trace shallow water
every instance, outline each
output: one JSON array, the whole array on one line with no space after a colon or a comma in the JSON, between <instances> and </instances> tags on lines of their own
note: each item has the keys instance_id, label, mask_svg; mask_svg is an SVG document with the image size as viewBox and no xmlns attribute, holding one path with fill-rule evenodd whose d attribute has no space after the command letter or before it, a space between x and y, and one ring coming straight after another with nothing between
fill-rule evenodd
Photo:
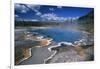
<instances>
[{"instance_id":1,"label":"shallow water","mask_svg":"<svg viewBox=\"0 0 100 69\"><path fill-rule=\"evenodd\" d=\"M51 38L56 42L64 42L62 41L69 42L74 42L83 38L84 35L85 37L85 34L78 30L67 29L61 28L51 28L47 29L40 29L30 31L32 32L36 32L46 37L50 37Z\"/></svg>"}]
</instances>

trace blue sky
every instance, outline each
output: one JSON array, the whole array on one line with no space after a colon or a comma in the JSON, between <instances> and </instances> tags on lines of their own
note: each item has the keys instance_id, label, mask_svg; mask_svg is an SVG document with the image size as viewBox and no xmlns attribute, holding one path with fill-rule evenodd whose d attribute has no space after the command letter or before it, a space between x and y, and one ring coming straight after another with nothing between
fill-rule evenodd
<instances>
[{"instance_id":1,"label":"blue sky","mask_svg":"<svg viewBox=\"0 0 100 69\"><path fill-rule=\"evenodd\" d=\"M32 20L30 21L64 21L70 19L76 19L87 14L91 11L93 10L93 8L89 8L75 7L56 6L44 5L40 5L26 4L22 4L16 3L15 6L15 19L20 20L24 19L24 20L28 21Z\"/></svg>"}]
</instances>

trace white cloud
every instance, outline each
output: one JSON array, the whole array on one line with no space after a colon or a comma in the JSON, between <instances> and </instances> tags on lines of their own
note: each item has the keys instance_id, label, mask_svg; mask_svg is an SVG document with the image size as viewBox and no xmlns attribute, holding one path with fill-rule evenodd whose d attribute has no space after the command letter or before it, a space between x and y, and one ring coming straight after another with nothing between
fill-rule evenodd
<instances>
[{"instance_id":1,"label":"white cloud","mask_svg":"<svg viewBox=\"0 0 100 69\"><path fill-rule=\"evenodd\" d=\"M49 8L50 11L54 11L54 8Z\"/></svg>"},{"instance_id":2,"label":"white cloud","mask_svg":"<svg viewBox=\"0 0 100 69\"><path fill-rule=\"evenodd\" d=\"M28 12L24 9L20 11L23 13L25 13Z\"/></svg>"},{"instance_id":3,"label":"white cloud","mask_svg":"<svg viewBox=\"0 0 100 69\"><path fill-rule=\"evenodd\" d=\"M47 13L42 15L41 14L41 18L44 20L48 20L51 21L49 20L53 21L51 20L56 21L64 21L68 19L64 17L60 17L53 13Z\"/></svg>"},{"instance_id":4,"label":"white cloud","mask_svg":"<svg viewBox=\"0 0 100 69\"><path fill-rule=\"evenodd\" d=\"M69 20L67 21L71 20L75 20L79 18L77 17L60 17L53 13L47 13L42 15L41 16L42 20L45 21L45 20L52 21L61 21L61 22L65 21Z\"/></svg>"},{"instance_id":5,"label":"white cloud","mask_svg":"<svg viewBox=\"0 0 100 69\"><path fill-rule=\"evenodd\" d=\"M26 6L28 7L35 12L36 12L36 15L40 15L43 14L39 11L40 7L39 5L34 5L30 4Z\"/></svg>"},{"instance_id":6,"label":"white cloud","mask_svg":"<svg viewBox=\"0 0 100 69\"><path fill-rule=\"evenodd\" d=\"M36 12L36 15L41 15L43 13L39 12Z\"/></svg>"},{"instance_id":7,"label":"white cloud","mask_svg":"<svg viewBox=\"0 0 100 69\"><path fill-rule=\"evenodd\" d=\"M22 6L20 4L16 4L13 6L17 9L18 9Z\"/></svg>"},{"instance_id":8,"label":"white cloud","mask_svg":"<svg viewBox=\"0 0 100 69\"><path fill-rule=\"evenodd\" d=\"M71 19L76 20L80 17L74 17Z\"/></svg>"},{"instance_id":9,"label":"white cloud","mask_svg":"<svg viewBox=\"0 0 100 69\"><path fill-rule=\"evenodd\" d=\"M40 5L37 5L27 4L27 6L35 11L36 11L40 9Z\"/></svg>"},{"instance_id":10,"label":"white cloud","mask_svg":"<svg viewBox=\"0 0 100 69\"><path fill-rule=\"evenodd\" d=\"M24 21L38 21L38 19L24 19ZM22 20L22 19L21 18L21 20Z\"/></svg>"},{"instance_id":11,"label":"white cloud","mask_svg":"<svg viewBox=\"0 0 100 69\"><path fill-rule=\"evenodd\" d=\"M19 4L15 4L15 9L22 13L26 13L26 12L30 10L23 5Z\"/></svg>"},{"instance_id":12,"label":"white cloud","mask_svg":"<svg viewBox=\"0 0 100 69\"><path fill-rule=\"evenodd\" d=\"M43 19L50 20L56 20L56 16L57 17L54 13L49 13L41 15L42 20Z\"/></svg>"},{"instance_id":13,"label":"white cloud","mask_svg":"<svg viewBox=\"0 0 100 69\"><path fill-rule=\"evenodd\" d=\"M33 19L30 21L39 21L37 19Z\"/></svg>"},{"instance_id":14,"label":"white cloud","mask_svg":"<svg viewBox=\"0 0 100 69\"><path fill-rule=\"evenodd\" d=\"M15 4L15 9L18 10L19 12L21 12L21 13L27 13L30 9L36 13L36 15L41 15L41 12L39 10L40 9L40 6L39 5L25 4L25 5L24 4ZM25 5L27 5L25 6ZM26 6L28 6L26 7Z\"/></svg>"},{"instance_id":15,"label":"white cloud","mask_svg":"<svg viewBox=\"0 0 100 69\"><path fill-rule=\"evenodd\" d=\"M61 9L63 7L61 6L57 6L57 8Z\"/></svg>"},{"instance_id":16,"label":"white cloud","mask_svg":"<svg viewBox=\"0 0 100 69\"><path fill-rule=\"evenodd\" d=\"M15 14L15 17L18 18L19 16Z\"/></svg>"}]
</instances>

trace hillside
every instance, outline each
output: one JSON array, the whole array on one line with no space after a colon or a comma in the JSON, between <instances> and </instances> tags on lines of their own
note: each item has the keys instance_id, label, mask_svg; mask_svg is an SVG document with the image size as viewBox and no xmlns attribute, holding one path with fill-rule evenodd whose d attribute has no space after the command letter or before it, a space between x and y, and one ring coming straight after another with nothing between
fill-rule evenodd
<instances>
[{"instance_id":1,"label":"hillside","mask_svg":"<svg viewBox=\"0 0 100 69\"><path fill-rule=\"evenodd\" d=\"M94 11L92 11L90 12L84 16L83 16L78 19L79 24L81 25L81 29L91 33L95 32L94 31Z\"/></svg>"}]
</instances>

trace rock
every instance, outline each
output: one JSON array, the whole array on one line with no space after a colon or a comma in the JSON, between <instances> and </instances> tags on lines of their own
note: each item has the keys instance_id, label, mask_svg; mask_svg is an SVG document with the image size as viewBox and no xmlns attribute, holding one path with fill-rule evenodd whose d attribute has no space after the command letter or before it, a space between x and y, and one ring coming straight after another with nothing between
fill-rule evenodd
<instances>
[{"instance_id":1,"label":"rock","mask_svg":"<svg viewBox=\"0 0 100 69\"><path fill-rule=\"evenodd\" d=\"M93 46L89 46L89 47L85 46L85 48L80 45L77 45L77 46L67 46L67 45L63 45L61 44L62 46L53 46L51 47L51 51L57 51L57 53L54 56L52 56L53 57L46 61L46 63L64 63L64 62L79 62L79 61L90 61L91 60L92 61L94 56L93 50L94 50ZM51 56L50 56L51 57Z\"/></svg>"}]
</instances>

